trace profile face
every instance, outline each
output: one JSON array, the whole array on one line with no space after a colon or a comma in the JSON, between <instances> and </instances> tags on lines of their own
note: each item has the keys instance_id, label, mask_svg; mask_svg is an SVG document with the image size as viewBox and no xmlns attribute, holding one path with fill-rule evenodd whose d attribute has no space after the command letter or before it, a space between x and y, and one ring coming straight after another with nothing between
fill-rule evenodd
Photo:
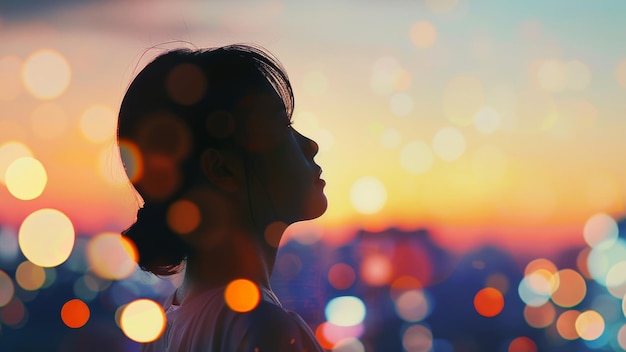
<instances>
[{"instance_id":1,"label":"profile face","mask_svg":"<svg viewBox=\"0 0 626 352\"><path fill-rule=\"evenodd\" d=\"M323 190L326 182L320 178L322 170L313 160L319 149L317 144L294 129L281 99L273 89L268 90L248 97L244 105L246 142L245 147L250 153L250 199L253 211L275 219L265 219L266 222L279 221L289 224L297 221L313 219L322 215L327 207L327 200Z\"/></svg>"}]
</instances>

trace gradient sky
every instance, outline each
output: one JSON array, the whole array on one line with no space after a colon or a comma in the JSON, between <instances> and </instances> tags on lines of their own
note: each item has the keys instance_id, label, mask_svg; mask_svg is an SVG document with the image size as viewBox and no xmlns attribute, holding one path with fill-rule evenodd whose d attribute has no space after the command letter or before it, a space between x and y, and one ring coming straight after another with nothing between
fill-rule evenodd
<instances>
[{"instance_id":1,"label":"gradient sky","mask_svg":"<svg viewBox=\"0 0 626 352\"><path fill-rule=\"evenodd\" d=\"M130 80L148 61L166 49L182 46L208 47L247 41L265 46L281 60L290 75L296 96L295 128L318 141L321 149L316 159L323 168L330 205L326 216L307 224L336 235L357 227L379 229L389 226L432 228L442 244L454 248L489 240L505 245L533 248L539 238L547 247L582 243L582 228L589 217L602 211L616 217L623 217L626 185L626 118L626 47L624 43L626 2L605 0L601 5L587 1L518 2L445 0L439 1L248 1L235 3L218 1L133 1L18 2L0 5L0 171L4 172L12 158L1 147L12 141L26 145L47 171L47 183L42 195L32 200L17 200L5 186L0 187L0 223L16 227L34 210L51 206L66 213L81 233L123 229L132 222L138 202L120 169L115 151L113 133L118 106ZM54 96L42 97L36 90L46 89L44 82L69 80ZM70 68L67 74L41 53L59 55ZM43 56L43 69L31 64Z\"/></svg>"}]
</instances>

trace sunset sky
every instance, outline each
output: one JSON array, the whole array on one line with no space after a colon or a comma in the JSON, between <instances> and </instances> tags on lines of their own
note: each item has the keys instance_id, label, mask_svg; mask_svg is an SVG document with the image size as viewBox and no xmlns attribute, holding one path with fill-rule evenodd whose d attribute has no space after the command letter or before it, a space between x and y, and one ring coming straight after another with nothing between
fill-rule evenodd
<instances>
[{"instance_id":1,"label":"sunset sky","mask_svg":"<svg viewBox=\"0 0 626 352\"><path fill-rule=\"evenodd\" d=\"M451 0L392 1L243 1L131 1L24 1L0 6L0 223L17 229L27 215L40 208L54 208L66 214L81 234L120 230L132 223L138 203L119 164L114 135L119 103L131 79L151 58L174 47L209 47L241 42L260 44L276 55L288 70L296 96L294 127L320 144L317 162L323 167L330 207L323 217L306 225L330 234L345 233L359 227L375 230L390 226L432 229L440 242L454 248L490 241L531 249L539 238L547 247L582 243L582 227L593 214L606 213L616 218L623 217L626 186L626 47L624 43L626 3L619 1L592 2L586 1L515 2ZM17 159L27 155L41 162L22 163L23 169L33 171L25 190L19 183Z\"/></svg>"}]
</instances>

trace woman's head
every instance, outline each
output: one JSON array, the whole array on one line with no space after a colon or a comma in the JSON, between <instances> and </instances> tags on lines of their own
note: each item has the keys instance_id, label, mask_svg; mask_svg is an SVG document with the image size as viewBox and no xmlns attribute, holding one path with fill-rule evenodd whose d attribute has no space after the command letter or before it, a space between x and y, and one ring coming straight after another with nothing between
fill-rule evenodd
<instances>
[{"instance_id":1,"label":"woman's head","mask_svg":"<svg viewBox=\"0 0 626 352\"><path fill-rule=\"evenodd\" d=\"M141 71L130 85L121 105L118 126L118 139L123 162L133 184L146 203L138 214L138 220L126 233L137 245L140 255L140 267L158 274L173 273L182 260L196 248L185 234L195 231L208 238L213 234L206 233L213 223L222 221L224 217L250 225L261 235L267 226L277 222L287 224L317 217L326 210L326 200L322 191L323 181L319 180L320 169L313 161L318 145L291 128L290 123L294 100L288 77L279 63L263 50L252 46L235 45L213 49L192 51L184 49L168 52L158 57Z\"/></svg>"}]
</instances>

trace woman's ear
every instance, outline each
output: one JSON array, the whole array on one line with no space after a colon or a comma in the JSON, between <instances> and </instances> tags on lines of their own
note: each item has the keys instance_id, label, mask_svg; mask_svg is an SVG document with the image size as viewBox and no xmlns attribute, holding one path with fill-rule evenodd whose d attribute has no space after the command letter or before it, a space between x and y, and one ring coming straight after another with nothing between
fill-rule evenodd
<instances>
[{"instance_id":1,"label":"woman's ear","mask_svg":"<svg viewBox=\"0 0 626 352\"><path fill-rule=\"evenodd\" d=\"M204 174L208 179L212 183L219 188L229 192L233 192L239 189L239 181L237 175L237 170L233 158L214 148L209 148L204 151L201 156L201 167Z\"/></svg>"}]
</instances>

